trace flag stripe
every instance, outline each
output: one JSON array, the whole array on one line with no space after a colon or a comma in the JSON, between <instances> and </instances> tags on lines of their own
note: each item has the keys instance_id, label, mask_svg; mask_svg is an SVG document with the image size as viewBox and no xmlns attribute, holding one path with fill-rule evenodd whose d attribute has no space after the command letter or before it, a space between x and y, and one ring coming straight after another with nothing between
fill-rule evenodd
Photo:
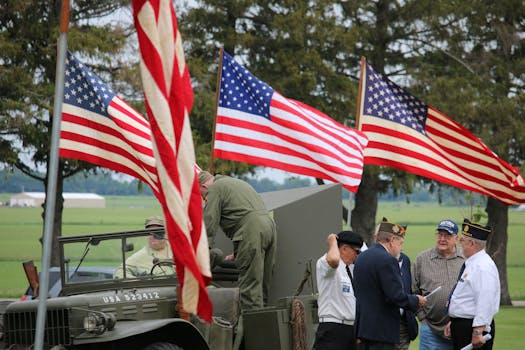
<instances>
[{"instance_id":1,"label":"flag stripe","mask_svg":"<svg viewBox=\"0 0 525 350\"><path fill-rule=\"evenodd\" d=\"M238 142L250 142L250 139L264 147L287 154L292 154L322 163L333 166L361 168L361 163L357 160L345 154L338 153L336 156L330 157L334 152L338 152L336 148L322 143L309 133L302 133L289 129L280 127L274 123L264 120L259 122L255 120L260 118L247 115L236 118L238 111L223 111L228 117L221 116L217 118L218 123L216 129L216 139L223 140L227 134L231 138L246 138ZM311 144L301 144L296 142L298 137L307 138L311 140Z\"/></svg>"},{"instance_id":2,"label":"flag stripe","mask_svg":"<svg viewBox=\"0 0 525 350\"><path fill-rule=\"evenodd\" d=\"M508 197L505 193L505 187L503 182L499 182L487 172L476 170L477 163L472 163L472 168L464 167L469 164L464 160L448 156L439 150L434 149L435 145L431 142L426 144L423 139L411 139L408 131L403 137L403 143L396 142L401 137L398 133L387 135L389 129L380 129L374 132L369 123L363 131L367 132L370 139L369 145L366 151L365 163L369 163L369 156L377 158L381 156L381 152L376 150L383 150L389 153L384 155L387 161L397 164L396 168L405 163L401 162L397 159L403 156L410 156L405 162L409 162L412 158L410 165L412 169L420 167L423 173L419 175L430 177L439 176L442 182L449 183L447 179L454 182L454 186L463 185L458 187L460 187L488 195ZM376 160L375 164L382 165Z\"/></svg>"},{"instance_id":3,"label":"flag stripe","mask_svg":"<svg viewBox=\"0 0 525 350\"><path fill-rule=\"evenodd\" d=\"M211 279L207 238L202 218L202 207L198 182L195 170L195 157L189 117L193 101L193 94L189 74L185 63L180 36L172 3L168 0L155 1L133 0L133 11L141 55L141 72L148 115L150 119L154 152L157 163L160 193L159 200L162 205L166 220L168 237L173 251L182 291L182 306L185 311L195 313L207 321L211 321L211 304L205 287Z\"/></svg>"},{"instance_id":4,"label":"flag stripe","mask_svg":"<svg viewBox=\"0 0 525 350\"><path fill-rule=\"evenodd\" d=\"M135 134L132 127L114 118L111 120L106 117L101 117L95 114L83 113L74 106L64 105L64 118L65 126L70 125L69 131L74 132L78 132L79 136L86 135L90 136L93 144L100 143L112 144L122 149L132 157L140 158L153 166L155 162L149 136L141 133Z\"/></svg>"},{"instance_id":5,"label":"flag stripe","mask_svg":"<svg viewBox=\"0 0 525 350\"><path fill-rule=\"evenodd\" d=\"M362 101L360 107L359 128L369 137L369 143L365 151L365 163L390 166L458 187L493 197L507 204L525 203L525 187L518 185L522 179L518 171L496 155L476 137L466 129L433 107L426 105L380 74L376 73L370 65L366 64L366 71L361 86Z\"/></svg>"},{"instance_id":6,"label":"flag stripe","mask_svg":"<svg viewBox=\"0 0 525 350\"><path fill-rule=\"evenodd\" d=\"M366 136L358 131L340 125L321 112L300 102L286 98L258 79L236 62L227 53L223 53L221 78L217 113L214 150L214 156L226 159L248 162L252 164L272 167L298 174L339 182L352 191L356 191L361 179L363 164L364 148L368 142Z\"/></svg>"},{"instance_id":7,"label":"flag stripe","mask_svg":"<svg viewBox=\"0 0 525 350\"><path fill-rule=\"evenodd\" d=\"M216 156L221 156L223 152L228 152L228 159L243 162L247 162L256 165L262 165L277 168L282 168L286 167L292 173L316 177L321 179L321 175L329 180L334 182L345 181L349 187L353 184L356 190L360 182L350 176L344 177L336 173L328 172L314 164L306 162L302 159L279 156L281 154L265 150L257 152L258 148L246 146L240 146L236 143L216 142L223 150L214 152Z\"/></svg>"}]
</instances>

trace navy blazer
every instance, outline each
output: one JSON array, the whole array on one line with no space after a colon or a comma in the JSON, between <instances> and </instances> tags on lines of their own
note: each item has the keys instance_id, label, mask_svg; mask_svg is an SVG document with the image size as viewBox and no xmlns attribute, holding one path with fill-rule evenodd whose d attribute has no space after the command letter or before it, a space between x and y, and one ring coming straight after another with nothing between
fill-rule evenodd
<instances>
[{"instance_id":1,"label":"navy blazer","mask_svg":"<svg viewBox=\"0 0 525 350\"><path fill-rule=\"evenodd\" d=\"M404 290L398 261L380 244L376 244L359 255L355 262L354 271L354 280L357 303L356 304L356 315L355 330L357 338L388 343L400 343L400 315L399 308L415 312L418 307L418 298L414 295L409 295Z\"/></svg>"},{"instance_id":2,"label":"navy blazer","mask_svg":"<svg viewBox=\"0 0 525 350\"><path fill-rule=\"evenodd\" d=\"M412 294L411 283L412 283L411 272L411 263L409 258L406 254L402 253L400 259L402 260L401 269L401 274L403 286L406 294ZM410 340L414 340L418 334L418 324L416 318L416 313L406 309L402 317L406 320L409 334Z\"/></svg>"}]
</instances>

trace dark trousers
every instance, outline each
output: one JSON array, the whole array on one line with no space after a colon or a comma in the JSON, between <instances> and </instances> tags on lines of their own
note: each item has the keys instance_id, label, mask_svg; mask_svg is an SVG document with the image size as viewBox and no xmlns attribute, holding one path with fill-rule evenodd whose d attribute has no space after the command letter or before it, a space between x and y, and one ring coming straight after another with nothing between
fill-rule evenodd
<instances>
[{"instance_id":1,"label":"dark trousers","mask_svg":"<svg viewBox=\"0 0 525 350\"><path fill-rule=\"evenodd\" d=\"M455 318L451 318L451 334L454 350L460 350L465 346L471 343L473 330L472 325L473 319ZM491 333L492 339L486 342L482 347L477 349L487 350L491 350L493 346L493 343L495 335L495 324L493 320L490 326L491 326ZM483 332L484 336L487 332Z\"/></svg>"},{"instance_id":2,"label":"dark trousers","mask_svg":"<svg viewBox=\"0 0 525 350\"><path fill-rule=\"evenodd\" d=\"M359 350L394 350L396 345L397 344L383 342L373 341L363 340L363 341L360 345Z\"/></svg>"},{"instance_id":3,"label":"dark trousers","mask_svg":"<svg viewBox=\"0 0 525 350\"><path fill-rule=\"evenodd\" d=\"M354 327L351 325L347 325L329 322L319 323L313 348L315 350L356 350L356 344L354 332Z\"/></svg>"}]
</instances>

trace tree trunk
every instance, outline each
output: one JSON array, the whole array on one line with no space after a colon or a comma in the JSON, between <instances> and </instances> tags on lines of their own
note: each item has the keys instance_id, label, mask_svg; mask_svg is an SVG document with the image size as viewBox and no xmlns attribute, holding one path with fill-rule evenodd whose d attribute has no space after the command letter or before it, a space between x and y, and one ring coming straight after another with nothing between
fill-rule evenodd
<instances>
[{"instance_id":1,"label":"tree trunk","mask_svg":"<svg viewBox=\"0 0 525 350\"><path fill-rule=\"evenodd\" d=\"M507 270L507 261L506 263L507 251L508 233L507 229L508 225L508 206L497 200L489 197L487 202L486 211L488 214L488 226L492 227L493 233L488 239L486 248L487 252L493 259L498 269L500 280L501 294L500 305L512 305L508 287Z\"/></svg>"},{"instance_id":2,"label":"tree trunk","mask_svg":"<svg viewBox=\"0 0 525 350\"><path fill-rule=\"evenodd\" d=\"M50 267L56 267L60 266L59 246L58 241L58 237L61 236L62 217L63 207L63 162L59 161L59 167L57 177L55 210L53 228L51 248ZM45 214L47 199L46 195L46 199L43 204L43 211L42 218L45 219ZM45 188L45 192L47 195L48 179L46 174ZM45 228L45 221L44 224L44 229L42 235L40 239L41 243L43 243L44 232ZM49 170L48 168L47 174L49 174Z\"/></svg>"},{"instance_id":3,"label":"tree trunk","mask_svg":"<svg viewBox=\"0 0 525 350\"><path fill-rule=\"evenodd\" d=\"M378 183L379 179L377 173L370 168L370 166L365 166L360 185L356 194L355 195L355 204L351 214L351 226L353 231L360 234L363 238L368 246L372 245L372 241L378 202Z\"/></svg>"}]
</instances>

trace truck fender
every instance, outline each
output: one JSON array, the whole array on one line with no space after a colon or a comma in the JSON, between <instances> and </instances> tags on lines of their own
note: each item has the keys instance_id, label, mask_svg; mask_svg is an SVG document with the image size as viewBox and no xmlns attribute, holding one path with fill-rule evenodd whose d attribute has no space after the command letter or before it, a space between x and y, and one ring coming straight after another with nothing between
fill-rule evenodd
<instances>
[{"instance_id":1,"label":"truck fender","mask_svg":"<svg viewBox=\"0 0 525 350\"><path fill-rule=\"evenodd\" d=\"M114 329L105 333L101 336L95 338L91 337L87 338L81 337L76 338L74 343L76 345L111 342L131 338L142 338L151 336L152 342L168 342L179 345L184 349L209 350L208 345L197 328L191 323L185 320L177 318L171 318L167 319L150 320L132 321L118 321Z\"/></svg>"}]
</instances>

